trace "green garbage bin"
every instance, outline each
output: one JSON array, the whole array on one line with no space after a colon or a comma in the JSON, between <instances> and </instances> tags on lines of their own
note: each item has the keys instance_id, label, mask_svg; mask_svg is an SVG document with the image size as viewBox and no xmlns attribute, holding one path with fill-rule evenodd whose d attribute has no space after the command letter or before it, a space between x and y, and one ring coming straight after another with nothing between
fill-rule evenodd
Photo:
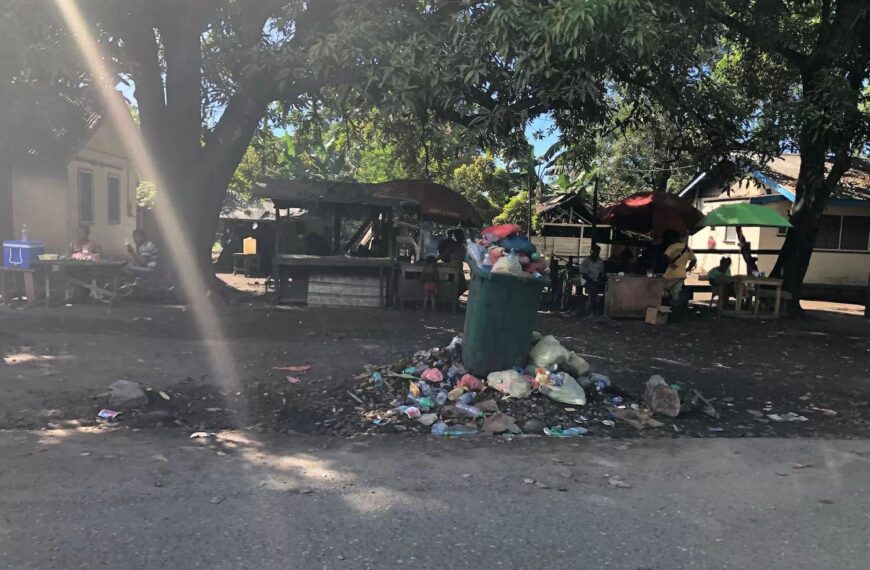
<instances>
[{"instance_id":1,"label":"green garbage bin","mask_svg":"<svg viewBox=\"0 0 870 570\"><path fill-rule=\"evenodd\" d=\"M470 371L481 378L494 371L505 370L524 364L529 352L535 319L540 305L545 280L486 272L479 268L474 260L468 260L472 275L464 327L463 348L463 364Z\"/></svg>"}]
</instances>

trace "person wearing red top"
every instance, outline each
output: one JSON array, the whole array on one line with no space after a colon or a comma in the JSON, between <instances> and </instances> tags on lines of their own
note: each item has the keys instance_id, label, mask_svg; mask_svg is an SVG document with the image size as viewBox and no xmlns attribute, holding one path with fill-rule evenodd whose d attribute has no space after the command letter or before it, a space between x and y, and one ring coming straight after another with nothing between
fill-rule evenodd
<instances>
[{"instance_id":1,"label":"person wearing red top","mask_svg":"<svg viewBox=\"0 0 870 570\"><path fill-rule=\"evenodd\" d=\"M77 238L68 245L68 255L73 258L99 258L102 252L100 244L90 239L88 226L80 226L77 231Z\"/></svg>"}]
</instances>

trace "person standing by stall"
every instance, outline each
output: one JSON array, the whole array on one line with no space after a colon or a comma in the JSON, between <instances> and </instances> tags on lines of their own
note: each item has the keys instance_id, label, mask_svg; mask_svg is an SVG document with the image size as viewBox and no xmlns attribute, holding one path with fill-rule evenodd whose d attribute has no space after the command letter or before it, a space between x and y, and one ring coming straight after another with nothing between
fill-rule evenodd
<instances>
[{"instance_id":1,"label":"person standing by stall","mask_svg":"<svg viewBox=\"0 0 870 570\"><path fill-rule=\"evenodd\" d=\"M603 292L606 282L606 275L604 262L600 256L601 247L596 244L591 246L590 253L580 264L579 271L582 282L587 294L586 312L588 316L597 312L598 302L598 295Z\"/></svg>"},{"instance_id":2,"label":"person standing by stall","mask_svg":"<svg viewBox=\"0 0 870 570\"><path fill-rule=\"evenodd\" d=\"M667 262L668 266L663 275L665 281L664 289L669 298L670 306L678 306L679 298L688 272L693 270L697 263L696 256L689 246L687 234L681 237L677 236L677 241L670 244L664 252L664 257ZM677 232L671 232L672 235L664 237L666 242Z\"/></svg>"}]
</instances>

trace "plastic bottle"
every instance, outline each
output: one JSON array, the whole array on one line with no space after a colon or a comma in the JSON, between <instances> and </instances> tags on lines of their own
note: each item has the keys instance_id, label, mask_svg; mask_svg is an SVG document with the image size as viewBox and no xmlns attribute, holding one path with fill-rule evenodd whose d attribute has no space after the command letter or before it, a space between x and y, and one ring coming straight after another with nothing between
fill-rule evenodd
<instances>
[{"instance_id":1,"label":"plastic bottle","mask_svg":"<svg viewBox=\"0 0 870 570\"><path fill-rule=\"evenodd\" d=\"M430 398L425 396L421 397L417 397L409 395L407 398L407 401L413 404L422 410L429 410L435 407L435 402Z\"/></svg>"},{"instance_id":2,"label":"plastic bottle","mask_svg":"<svg viewBox=\"0 0 870 570\"><path fill-rule=\"evenodd\" d=\"M383 375L379 371L375 371L372 375L371 382L376 385L380 385L384 383Z\"/></svg>"},{"instance_id":3,"label":"plastic bottle","mask_svg":"<svg viewBox=\"0 0 870 570\"><path fill-rule=\"evenodd\" d=\"M597 391L601 391L611 386L610 378L602 374L596 373L590 374L590 378Z\"/></svg>"},{"instance_id":4,"label":"plastic bottle","mask_svg":"<svg viewBox=\"0 0 870 570\"><path fill-rule=\"evenodd\" d=\"M435 399L436 403L439 407L443 405L447 402L448 398L448 394L445 390L440 390L436 395Z\"/></svg>"},{"instance_id":5,"label":"plastic bottle","mask_svg":"<svg viewBox=\"0 0 870 570\"><path fill-rule=\"evenodd\" d=\"M456 409L466 415L473 418L477 418L483 415L483 413L480 409L475 406L462 403L458 402L455 406Z\"/></svg>"},{"instance_id":6,"label":"plastic bottle","mask_svg":"<svg viewBox=\"0 0 870 570\"><path fill-rule=\"evenodd\" d=\"M422 394L427 397L431 398L435 395L435 390L432 385L426 382L419 382L418 386Z\"/></svg>"},{"instance_id":7,"label":"plastic bottle","mask_svg":"<svg viewBox=\"0 0 870 570\"><path fill-rule=\"evenodd\" d=\"M471 405L475 400L475 394L471 392L464 392L457 400L458 402L465 405Z\"/></svg>"},{"instance_id":8,"label":"plastic bottle","mask_svg":"<svg viewBox=\"0 0 870 570\"><path fill-rule=\"evenodd\" d=\"M21 235L21 241L26 242L28 241L28 229L26 224L22 224Z\"/></svg>"},{"instance_id":9,"label":"plastic bottle","mask_svg":"<svg viewBox=\"0 0 870 570\"><path fill-rule=\"evenodd\" d=\"M452 436L457 437L462 436L475 435L479 432L475 428L467 426L456 426L448 427L444 422L440 421L432 425L431 434L435 436Z\"/></svg>"}]
</instances>

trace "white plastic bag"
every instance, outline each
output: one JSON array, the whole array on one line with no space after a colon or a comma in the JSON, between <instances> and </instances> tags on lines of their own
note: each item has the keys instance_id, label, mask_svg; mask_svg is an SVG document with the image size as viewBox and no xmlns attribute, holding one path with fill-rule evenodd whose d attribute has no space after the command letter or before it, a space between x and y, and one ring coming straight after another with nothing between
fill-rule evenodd
<instances>
[{"instance_id":1,"label":"white plastic bag","mask_svg":"<svg viewBox=\"0 0 870 570\"><path fill-rule=\"evenodd\" d=\"M523 276L523 269L518 257L515 253L509 253L498 259L492 267L491 273L506 273L519 276Z\"/></svg>"},{"instance_id":2,"label":"white plastic bag","mask_svg":"<svg viewBox=\"0 0 870 570\"><path fill-rule=\"evenodd\" d=\"M573 376L578 377L584 376L589 372L590 368L589 364L581 357L571 350L568 355L567 361L563 364L563 368L569 371Z\"/></svg>"},{"instance_id":3,"label":"white plastic bag","mask_svg":"<svg viewBox=\"0 0 870 570\"><path fill-rule=\"evenodd\" d=\"M532 391L532 386L522 375L515 370L509 370L501 371L490 373L487 377L487 384L491 387L503 393L516 398L528 398Z\"/></svg>"},{"instance_id":4,"label":"white plastic bag","mask_svg":"<svg viewBox=\"0 0 870 570\"><path fill-rule=\"evenodd\" d=\"M548 369L555 364L562 364L568 361L569 355L569 351L562 346L556 338L551 335L547 335L540 339L531 350L530 355L532 361L536 367Z\"/></svg>"},{"instance_id":5,"label":"white plastic bag","mask_svg":"<svg viewBox=\"0 0 870 570\"><path fill-rule=\"evenodd\" d=\"M585 392L578 382L572 376L562 373L562 386L550 385L541 385L539 391L543 394L556 401L567 404L583 406L586 404L586 397Z\"/></svg>"}]
</instances>

